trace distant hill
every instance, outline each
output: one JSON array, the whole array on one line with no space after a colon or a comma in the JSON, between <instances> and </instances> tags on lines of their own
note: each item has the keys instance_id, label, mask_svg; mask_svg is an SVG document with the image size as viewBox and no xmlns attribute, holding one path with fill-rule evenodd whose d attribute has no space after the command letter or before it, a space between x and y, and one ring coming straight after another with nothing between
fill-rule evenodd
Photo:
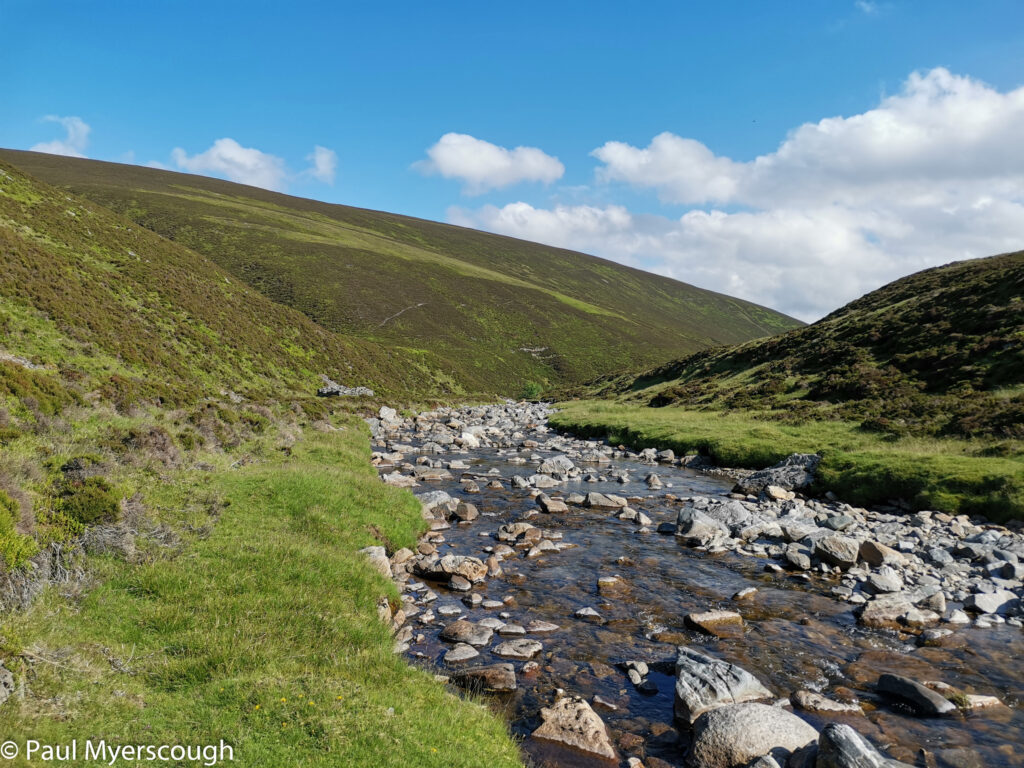
<instances>
[{"instance_id":1,"label":"distant hill","mask_svg":"<svg viewBox=\"0 0 1024 768\"><path fill-rule=\"evenodd\" d=\"M599 392L654 406L771 411L774 418L785 420L836 418L861 421L863 428L893 435L913 434L1024 439L1024 251L949 264L902 278L849 304L812 325L771 338L730 347L707 350L654 369L638 377L611 378L596 387Z\"/></svg>"},{"instance_id":2,"label":"distant hill","mask_svg":"<svg viewBox=\"0 0 1024 768\"><path fill-rule=\"evenodd\" d=\"M743 342L798 327L801 323L773 310L579 253L408 217L311 201L208 178L139 167L3 149L0 158L38 178L101 204L207 259L277 303L297 310L325 330L308 330L311 339L339 338L361 350L392 349L396 367L412 363L411 376L430 370L452 391L518 394L527 382L556 386L578 383L608 373L640 370L710 346Z\"/></svg>"},{"instance_id":3,"label":"distant hill","mask_svg":"<svg viewBox=\"0 0 1024 768\"><path fill-rule=\"evenodd\" d=\"M324 372L349 385L370 385L385 395L442 392L444 383L435 376L436 363L428 356L403 355L367 340L346 338L323 329L296 310L276 304L205 257L168 240L100 206L36 180L0 160L0 428L5 427L5 407L51 416L73 402L87 403L96 396L126 406L137 401L188 403L229 391L256 398L312 394Z\"/></svg>"}]
</instances>

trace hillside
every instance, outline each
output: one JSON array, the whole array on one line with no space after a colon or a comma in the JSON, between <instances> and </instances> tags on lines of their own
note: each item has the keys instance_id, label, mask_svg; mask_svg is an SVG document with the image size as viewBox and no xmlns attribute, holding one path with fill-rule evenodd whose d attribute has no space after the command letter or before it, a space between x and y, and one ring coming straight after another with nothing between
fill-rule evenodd
<instances>
[{"instance_id":1,"label":"hillside","mask_svg":"<svg viewBox=\"0 0 1024 768\"><path fill-rule=\"evenodd\" d=\"M92 392L125 406L141 399L186 404L230 390L250 398L313 393L322 372L350 385L367 385L386 393L422 393L441 387L428 364L369 342L344 338L321 328L299 312L270 301L203 256L159 236L99 206L39 182L4 164L0 164L0 384L0 405L24 410L26 401L48 416Z\"/></svg>"},{"instance_id":2,"label":"hillside","mask_svg":"<svg viewBox=\"0 0 1024 768\"><path fill-rule=\"evenodd\" d=\"M4 149L0 158L51 184L65 187L205 256L275 301L298 310L327 330L396 348L434 368L433 356L443 375L466 391L518 393L527 381L549 386L576 383L615 371L638 370L712 345L733 344L797 327L798 321L762 307L586 255L429 221L301 199L224 181L139 167Z\"/></svg>"},{"instance_id":3,"label":"hillside","mask_svg":"<svg viewBox=\"0 0 1024 768\"><path fill-rule=\"evenodd\" d=\"M597 387L603 394L653 406L677 406L692 409L770 411L773 419L794 422L835 418L860 423L862 429L893 435L925 435L1011 439L1024 438L1024 252L954 263L916 273L885 286L845 306L812 325L771 338L725 348L707 350L640 375L610 380Z\"/></svg>"}]
</instances>

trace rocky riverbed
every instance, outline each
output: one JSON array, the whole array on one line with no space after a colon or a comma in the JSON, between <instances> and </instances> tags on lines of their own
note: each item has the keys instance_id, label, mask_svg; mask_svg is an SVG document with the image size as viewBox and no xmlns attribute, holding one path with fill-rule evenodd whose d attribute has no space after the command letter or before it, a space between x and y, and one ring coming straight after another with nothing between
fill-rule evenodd
<instances>
[{"instance_id":1,"label":"rocky riverbed","mask_svg":"<svg viewBox=\"0 0 1024 768\"><path fill-rule=\"evenodd\" d=\"M1024 539L1019 530L939 513L856 509L837 500L805 499L800 490L814 473L815 457L797 456L768 472L701 471L694 459L651 449L638 453L549 431L543 404L511 404L433 411L405 419L386 407L371 421L375 460L384 482L412 489L432 527L415 551L369 548L366 556L401 585L402 605L380 604L380 616L396 628L396 648L458 686L480 691L508 717L529 758L540 765L721 766L1024 766L1024 677L1021 673Z\"/></svg>"}]
</instances>

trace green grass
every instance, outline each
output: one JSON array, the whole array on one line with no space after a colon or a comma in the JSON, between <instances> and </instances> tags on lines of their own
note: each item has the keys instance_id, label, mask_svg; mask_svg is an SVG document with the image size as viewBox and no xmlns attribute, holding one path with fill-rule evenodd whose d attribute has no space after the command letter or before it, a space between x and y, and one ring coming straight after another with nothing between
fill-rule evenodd
<instances>
[{"instance_id":1,"label":"green grass","mask_svg":"<svg viewBox=\"0 0 1024 768\"><path fill-rule=\"evenodd\" d=\"M768 466L795 452L823 453L816 491L832 490L851 503L869 505L899 498L910 502L918 509L937 509L953 513L980 513L994 519L1024 518L1024 463L1019 442L909 437L895 440L861 429L856 422L812 421L798 424L778 422L769 413L684 410L680 408L651 408L605 401L562 402L551 419L552 425L589 437L609 436L612 442L638 447L671 448L680 453L702 453L721 466L757 468ZM987 456L995 445L1007 456Z\"/></svg>"},{"instance_id":2,"label":"green grass","mask_svg":"<svg viewBox=\"0 0 1024 768\"><path fill-rule=\"evenodd\" d=\"M397 376L393 390L412 389L423 379L444 394L492 393L514 395L530 380L547 386L577 384L608 373L639 370L712 345L736 343L797 327L798 321L762 307L586 255L443 224L297 198L212 179L140 167L4 150L0 158L47 182L64 187L206 258L278 304L297 310L347 344L357 367L370 350L386 347L394 352L394 360L378 354L374 359ZM424 365L411 368L417 352L429 356Z\"/></svg>"},{"instance_id":3,"label":"green grass","mask_svg":"<svg viewBox=\"0 0 1024 768\"><path fill-rule=\"evenodd\" d=\"M356 550L383 540L394 546L411 545L424 524L412 495L381 485L370 465L366 427L350 418L341 432L323 434L308 431L289 456L270 450L256 463L235 470L224 456L212 473L180 469L149 487L144 500L167 523L175 522L187 540L179 552L150 548L143 563L135 566L110 557L91 557L90 568L95 585L70 600L52 587L29 612L6 619L2 630L3 654L21 690L0 711L0 726L6 738L61 742L104 738L110 743L231 743L239 765L518 766L518 751L501 721L481 705L452 695L426 672L412 668L391 652L392 638L374 613L378 597L398 598L392 584L368 567Z\"/></svg>"}]
</instances>

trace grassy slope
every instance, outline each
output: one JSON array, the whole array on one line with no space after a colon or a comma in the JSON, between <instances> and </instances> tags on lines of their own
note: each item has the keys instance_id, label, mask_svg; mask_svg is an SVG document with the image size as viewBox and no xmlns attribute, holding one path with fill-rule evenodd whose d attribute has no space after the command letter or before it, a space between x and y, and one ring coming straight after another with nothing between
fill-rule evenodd
<instances>
[{"instance_id":1,"label":"grassy slope","mask_svg":"<svg viewBox=\"0 0 1024 768\"><path fill-rule=\"evenodd\" d=\"M864 296L810 326L735 347L705 351L634 378L621 378L606 390L650 405L771 409L795 419L836 418L866 422L866 426L883 433L1019 438L1024 438L1024 256L1023 252L955 263L911 275Z\"/></svg>"},{"instance_id":2,"label":"grassy slope","mask_svg":"<svg viewBox=\"0 0 1024 768\"><path fill-rule=\"evenodd\" d=\"M10 737L60 741L91 737L122 743L189 743L226 738L245 765L477 765L476 756L496 765L516 765L517 751L500 720L473 703L462 701L391 653L392 638L375 617L376 599L395 590L354 552L378 540L395 547L411 543L423 523L411 494L383 487L370 466L365 426L349 416L343 433L320 434L310 423L357 404L309 397L318 372L407 399L438 391L434 370L400 351L327 332L293 309L274 304L205 258L96 205L35 181L0 164L0 354L28 359L41 369L0 357L0 598L7 604L6 581L34 551L57 544L71 552L84 527L60 506L65 462L80 457L99 472L114 498L132 500L120 511L136 545L136 555L75 555L69 567L87 572L87 581L49 587L27 612L2 617L0 657L14 673L17 693L0 710L0 729ZM436 729L438 710L451 714L452 732ZM222 394L227 388L246 395L241 404Z\"/></svg>"},{"instance_id":3,"label":"grassy slope","mask_svg":"<svg viewBox=\"0 0 1024 768\"><path fill-rule=\"evenodd\" d=\"M0 396L33 388L84 392L93 387L123 401L144 397L188 401L229 388L253 397L313 391L322 372L351 385L366 384L387 393L424 392L436 387L435 374L425 362L367 341L345 338L320 328L297 311L273 303L201 255L162 238L102 208L31 179L10 166L0 166L0 351L21 355L48 369L34 373L0 360Z\"/></svg>"},{"instance_id":4,"label":"grassy slope","mask_svg":"<svg viewBox=\"0 0 1024 768\"><path fill-rule=\"evenodd\" d=\"M397 599L393 585L367 566L356 550L384 539L394 546L411 545L424 524L412 496L381 485L370 465L366 427L355 418L344 422L345 431L306 437L289 458L274 450L275 435L269 433L246 447L258 460L244 469L231 469L232 457L208 453L201 458L216 465L214 471L179 470L145 486L145 506L159 511L159 522L176 530L197 530L179 551L149 547L142 564L130 566L109 556L91 558L90 571L98 584L70 600L52 588L29 613L4 619L1 650L23 688L0 712L4 738L52 743L101 738L116 744L231 743L236 761L247 766L314 765L449 766L518 765L518 752L501 723L478 704L459 699L391 652L391 635L376 618L375 605L381 594ZM438 728L437 713L443 711L451 727Z\"/></svg>"},{"instance_id":5,"label":"grassy slope","mask_svg":"<svg viewBox=\"0 0 1024 768\"><path fill-rule=\"evenodd\" d=\"M919 507L985 513L993 517L1024 516L1024 252L952 264L912 275L875 291L810 326L771 338L702 352L641 375L607 379L582 392L616 402L570 403L556 419L562 426L589 433L610 433L629 443L663 445L705 452L726 465L762 467L793 451L825 451L820 484L855 502L872 503L903 497Z\"/></svg>"},{"instance_id":6,"label":"grassy slope","mask_svg":"<svg viewBox=\"0 0 1024 768\"><path fill-rule=\"evenodd\" d=\"M771 310L589 256L471 230L395 215L315 202L222 181L138 167L5 150L0 157L49 182L62 185L120 212L146 227L206 255L274 300L298 309L325 328L392 345L430 351L443 359L442 371L474 391L517 391L525 381L563 384L650 365L714 344L735 343L792 328L799 323Z\"/></svg>"}]
</instances>

